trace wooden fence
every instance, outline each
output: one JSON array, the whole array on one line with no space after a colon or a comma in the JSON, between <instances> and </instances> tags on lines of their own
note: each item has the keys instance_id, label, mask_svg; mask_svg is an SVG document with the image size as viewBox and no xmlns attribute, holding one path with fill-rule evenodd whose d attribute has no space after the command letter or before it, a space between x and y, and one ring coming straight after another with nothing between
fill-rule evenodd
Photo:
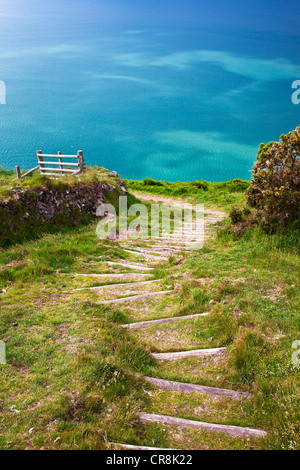
<instances>
[{"instance_id":1,"label":"wooden fence","mask_svg":"<svg viewBox=\"0 0 300 470\"><path fill-rule=\"evenodd\" d=\"M61 176L70 174L75 175L79 174L84 172L84 166L83 153L81 150L77 152L77 155L62 155L60 151L58 154L43 154L41 150L38 150L37 153L38 165L27 172L25 174L21 175L20 167L16 165L17 179L21 179L28 175L34 171L39 170L40 174L48 176L57 178Z\"/></svg>"}]
</instances>

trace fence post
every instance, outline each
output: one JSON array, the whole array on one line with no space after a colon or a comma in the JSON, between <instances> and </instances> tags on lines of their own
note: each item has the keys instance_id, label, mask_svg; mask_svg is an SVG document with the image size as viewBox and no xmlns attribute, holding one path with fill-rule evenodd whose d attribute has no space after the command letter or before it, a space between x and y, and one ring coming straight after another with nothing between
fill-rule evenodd
<instances>
[{"instance_id":1,"label":"fence post","mask_svg":"<svg viewBox=\"0 0 300 470\"><path fill-rule=\"evenodd\" d=\"M42 164L43 161L42 152L41 150L37 150L37 156L40 169L40 174L44 174L42 170L43 167L44 169L44 164Z\"/></svg>"},{"instance_id":2,"label":"fence post","mask_svg":"<svg viewBox=\"0 0 300 470\"><path fill-rule=\"evenodd\" d=\"M17 165L16 168L17 178L20 179L21 179L21 173L19 165Z\"/></svg>"},{"instance_id":3,"label":"fence post","mask_svg":"<svg viewBox=\"0 0 300 470\"><path fill-rule=\"evenodd\" d=\"M59 162L59 163L63 163L62 162L62 158L60 157L58 158ZM63 169L63 165L60 164L60 165L59 166L60 169ZM58 155L61 155L61 153L62 152L58 151ZM63 175L63 172L61 172L61 175Z\"/></svg>"},{"instance_id":4,"label":"fence post","mask_svg":"<svg viewBox=\"0 0 300 470\"><path fill-rule=\"evenodd\" d=\"M80 173L83 173L84 172L84 168L83 151L81 150L79 150L77 154L78 158L78 161Z\"/></svg>"}]
</instances>

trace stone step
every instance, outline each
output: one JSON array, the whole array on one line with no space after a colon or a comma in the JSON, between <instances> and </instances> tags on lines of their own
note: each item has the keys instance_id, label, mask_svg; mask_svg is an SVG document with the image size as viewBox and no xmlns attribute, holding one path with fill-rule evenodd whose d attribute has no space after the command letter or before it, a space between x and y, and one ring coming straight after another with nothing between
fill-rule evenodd
<instances>
[{"instance_id":1,"label":"stone step","mask_svg":"<svg viewBox=\"0 0 300 470\"><path fill-rule=\"evenodd\" d=\"M155 422L156 423L161 423L165 425L175 425L181 427L190 427L194 428L203 429L207 431L214 432L225 433L235 437L247 436L252 437L264 437L268 434L266 432L261 430L244 427L225 425L198 421L167 416L154 414L144 413L140 413L140 420L143 424Z\"/></svg>"},{"instance_id":2,"label":"stone step","mask_svg":"<svg viewBox=\"0 0 300 470\"><path fill-rule=\"evenodd\" d=\"M151 293L144 294L131 296L119 298L120 299L104 300L106 301L94 302L94 303L98 304L102 304L117 303L125 301L134 301L149 298L147 297L151 297L165 294L174 292L172 291L174 290L165 290L167 291L162 291Z\"/></svg>"},{"instance_id":3,"label":"stone step","mask_svg":"<svg viewBox=\"0 0 300 470\"><path fill-rule=\"evenodd\" d=\"M164 318L159 319L132 323L122 325L122 327L127 328L140 329L148 326L152 326L158 324L163 324L180 320L193 319L199 317L208 315L210 313L202 313L200 314L195 314L183 316Z\"/></svg>"},{"instance_id":4,"label":"stone step","mask_svg":"<svg viewBox=\"0 0 300 470\"><path fill-rule=\"evenodd\" d=\"M152 353L152 357L158 360L177 360L182 358L191 357L201 357L205 356L218 354L225 351L227 347L223 347L221 348L217 348L199 349L195 350L185 351L166 353Z\"/></svg>"},{"instance_id":5,"label":"stone step","mask_svg":"<svg viewBox=\"0 0 300 470\"><path fill-rule=\"evenodd\" d=\"M249 393L236 391L228 389L218 388L198 385L194 384L172 381L155 378L149 377L145 377L145 381L146 380L161 389L172 391L178 391L188 393L197 392L213 396L220 397L224 397L222 396L233 398L233 399L248 398L251 396Z\"/></svg>"}]
</instances>

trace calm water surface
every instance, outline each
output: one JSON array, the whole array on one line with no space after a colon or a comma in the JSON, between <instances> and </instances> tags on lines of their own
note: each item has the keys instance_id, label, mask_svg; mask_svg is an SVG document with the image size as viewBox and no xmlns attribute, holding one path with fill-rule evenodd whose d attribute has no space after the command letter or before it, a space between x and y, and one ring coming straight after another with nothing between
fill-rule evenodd
<instances>
[{"instance_id":1,"label":"calm water surface","mask_svg":"<svg viewBox=\"0 0 300 470\"><path fill-rule=\"evenodd\" d=\"M201 179L219 181L237 177L248 179L259 143L278 139L280 135L299 126L300 106L292 105L292 82L300 77L299 29L277 28L253 28L236 21L232 24L220 14L217 27L212 21L205 24L153 21L148 25L144 17L125 16L109 22L116 11L103 9L107 2L71 2L67 0L49 2L24 1L4 1L0 9L0 79L6 83L6 105L0 105L0 165L9 168L19 164L23 169L36 166L36 150L41 149L45 153L75 153L82 148L86 162L118 171L124 177L138 179L148 176L171 181Z\"/></svg>"}]
</instances>

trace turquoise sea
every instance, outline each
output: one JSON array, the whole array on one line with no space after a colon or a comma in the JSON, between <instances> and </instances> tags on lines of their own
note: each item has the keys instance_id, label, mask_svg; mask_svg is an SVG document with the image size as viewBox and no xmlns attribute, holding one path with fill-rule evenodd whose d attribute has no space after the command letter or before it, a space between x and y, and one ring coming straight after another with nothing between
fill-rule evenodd
<instances>
[{"instance_id":1,"label":"turquoise sea","mask_svg":"<svg viewBox=\"0 0 300 470\"><path fill-rule=\"evenodd\" d=\"M0 165L10 168L18 164L24 169L36 166L36 150L41 149L45 153L73 154L82 149L86 163L118 171L122 177L137 179L148 177L172 181L201 179L219 181L235 178L250 179L250 172L260 143L278 139L281 134L293 129L300 123L300 106L292 103L292 82L300 79L299 13L296 2L290 3L288 12L280 11L282 2L266 2L275 7L272 17L265 11L254 13L250 6L259 3L248 1L247 15L242 8L235 10L231 1L222 9L225 2L165 1L143 2L114 0L108 1L72 1L2 0L0 7L0 80L6 85L6 104L0 104ZM220 3L215 18L207 5Z\"/></svg>"}]
</instances>

